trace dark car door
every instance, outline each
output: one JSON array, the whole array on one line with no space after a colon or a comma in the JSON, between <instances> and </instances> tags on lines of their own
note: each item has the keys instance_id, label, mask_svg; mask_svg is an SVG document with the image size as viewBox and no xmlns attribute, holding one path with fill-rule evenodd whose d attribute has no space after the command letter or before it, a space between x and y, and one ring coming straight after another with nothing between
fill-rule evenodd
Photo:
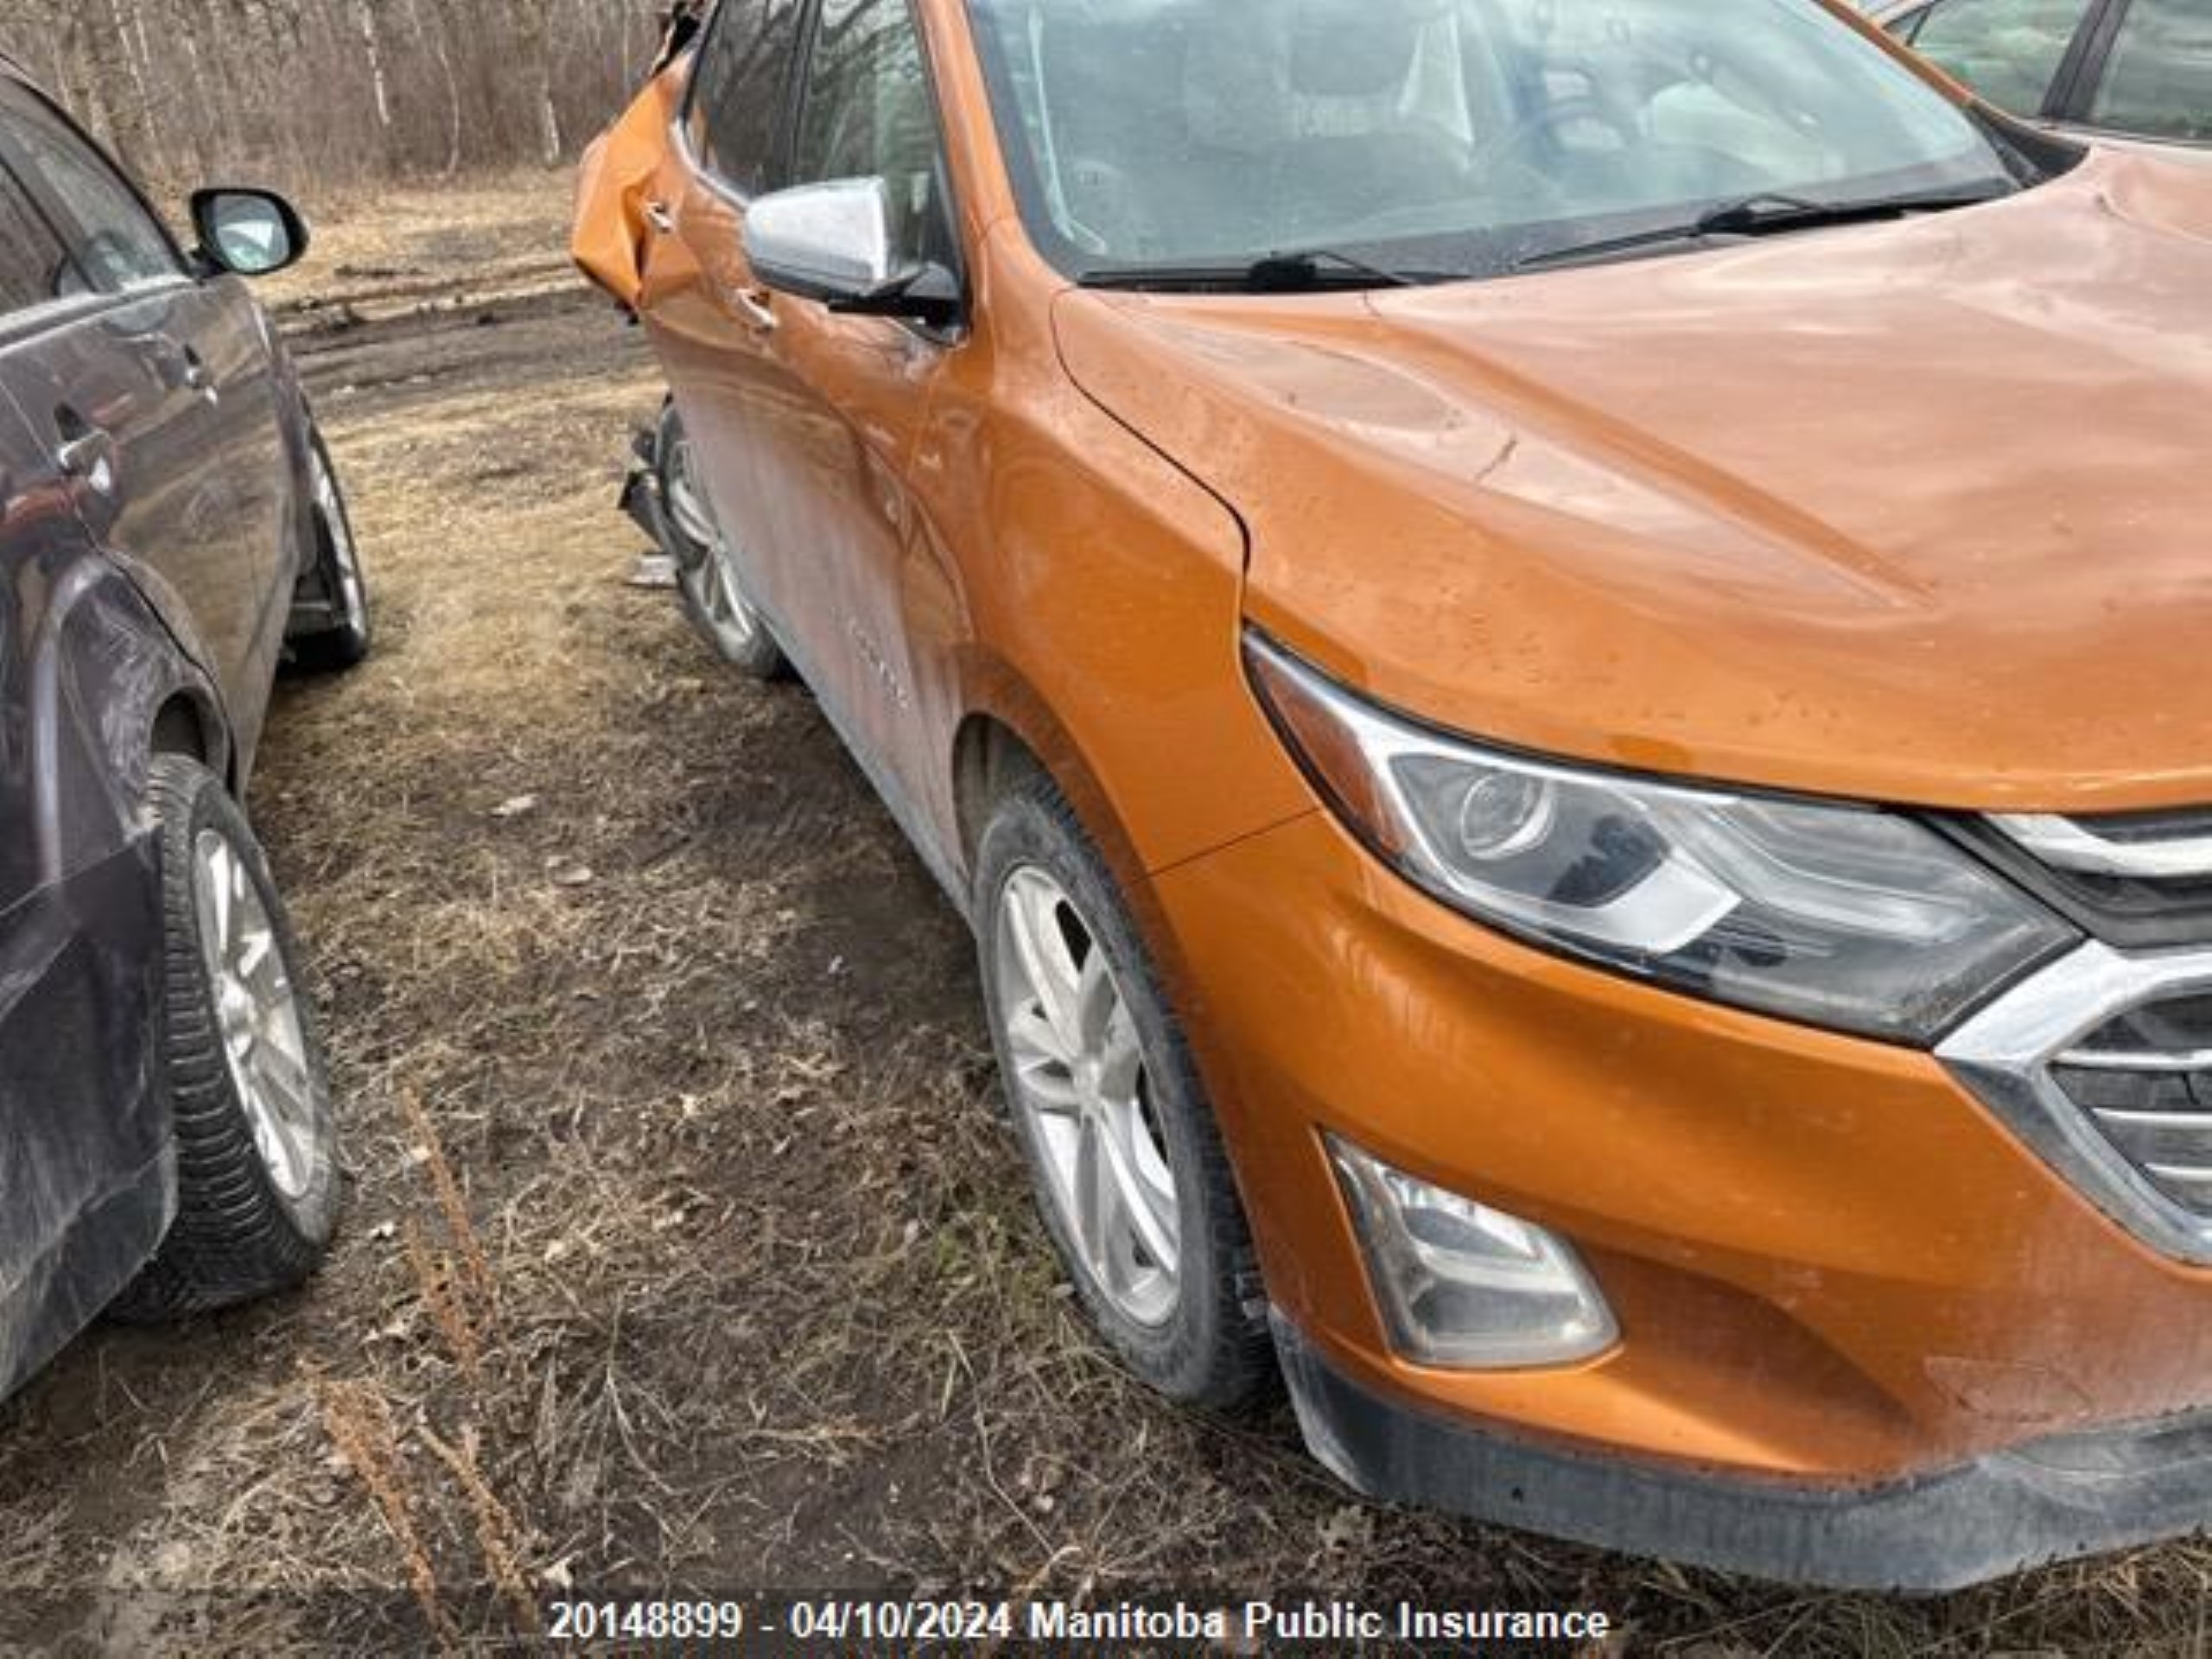
<instances>
[{"instance_id":1,"label":"dark car door","mask_svg":"<svg viewBox=\"0 0 2212 1659\"><path fill-rule=\"evenodd\" d=\"M86 310L54 332L40 354L40 376L14 388L22 413L38 437L86 483L82 505L103 548L122 560L219 687L240 752L250 754L263 719L289 608L287 462L274 352L262 317L237 278L200 276L124 177L38 92L0 75L0 151L67 239Z\"/></svg>"},{"instance_id":2,"label":"dark car door","mask_svg":"<svg viewBox=\"0 0 2212 1659\"><path fill-rule=\"evenodd\" d=\"M93 305L60 234L11 175L0 168L0 1395L82 1326L135 1274L162 1238L171 1205L167 1109L152 1083L156 943L161 933L154 852L134 795L143 760L119 753L118 684L155 693L166 642L157 621L96 547L77 504L85 489L16 408L19 387L42 396L54 372L47 356Z\"/></svg>"}]
</instances>

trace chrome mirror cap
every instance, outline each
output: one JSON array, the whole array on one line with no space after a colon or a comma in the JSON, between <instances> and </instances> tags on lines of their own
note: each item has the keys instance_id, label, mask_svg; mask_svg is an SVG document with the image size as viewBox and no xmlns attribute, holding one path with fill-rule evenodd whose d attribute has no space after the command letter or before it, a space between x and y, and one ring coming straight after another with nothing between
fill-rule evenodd
<instances>
[{"instance_id":1,"label":"chrome mirror cap","mask_svg":"<svg viewBox=\"0 0 2212 1659\"><path fill-rule=\"evenodd\" d=\"M870 177L804 186L762 196L747 208L744 233L747 252L757 280L772 289L824 302L863 298L887 288L897 277L889 186L881 179Z\"/></svg>"}]
</instances>

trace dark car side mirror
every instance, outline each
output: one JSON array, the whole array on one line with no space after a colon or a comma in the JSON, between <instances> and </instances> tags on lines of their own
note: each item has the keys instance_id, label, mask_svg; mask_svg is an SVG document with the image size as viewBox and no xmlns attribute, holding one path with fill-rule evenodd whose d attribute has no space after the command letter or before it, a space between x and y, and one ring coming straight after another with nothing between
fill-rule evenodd
<instances>
[{"instance_id":1,"label":"dark car side mirror","mask_svg":"<svg viewBox=\"0 0 2212 1659\"><path fill-rule=\"evenodd\" d=\"M312 238L307 223L288 200L274 192L257 188L225 188L200 190L191 198L191 214L202 259L217 270L248 277L267 276L296 264L307 252Z\"/></svg>"},{"instance_id":2,"label":"dark car side mirror","mask_svg":"<svg viewBox=\"0 0 2212 1659\"><path fill-rule=\"evenodd\" d=\"M803 186L763 196L748 206L743 234L748 259L757 281L772 290L820 302L842 314L895 317L942 327L958 322L961 310L960 286L953 273L937 264L898 263L890 188L878 177Z\"/></svg>"}]
</instances>

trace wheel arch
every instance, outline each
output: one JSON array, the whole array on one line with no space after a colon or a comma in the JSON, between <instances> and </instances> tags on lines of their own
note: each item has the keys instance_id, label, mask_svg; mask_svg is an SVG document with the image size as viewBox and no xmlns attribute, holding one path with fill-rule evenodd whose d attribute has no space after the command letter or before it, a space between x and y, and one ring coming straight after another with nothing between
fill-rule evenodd
<instances>
[{"instance_id":1,"label":"wheel arch","mask_svg":"<svg viewBox=\"0 0 2212 1659\"><path fill-rule=\"evenodd\" d=\"M211 698L197 686L187 684L174 690L155 709L148 730L147 748L149 756L175 755L197 761L220 778L235 792L238 781L234 775L232 748Z\"/></svg>"},{"instance_id":2,"label":"wheel arch","mask_svg":"<svg viewBox=\"0 0 2212 1659\"><path fill-rule=\"evenodd\" d=\"M1112 796L1075 736L1014 667L996 654L972 646L962 664L964 694L950 757L950 791L957 855L963 873L972 879L976 849L998 795L1027 772L1043 773L1069 803L1126 890L1144 886L1147 868L1129 828L1112 804Z\"/></svg>"},{"instance_id":3,"label":"wheel arch","mask_svg":"<svg viewBox=\"0 0 2212 1659\"><path fill-rule=\"evenodd\" d=\"M1067 802L1108 868L1170 995L1179 1005L1186 1005L1196 992L1135 837L1079 742L1009 664L977 653L965 665L968 693L950 754L950 789L957 868L969 888L967 907L971 923L982 922L982 894L976 893L976 853L995 802L1023 779L1042 775Z\"/></svg>"},{"instance_id":4,"label":"wheel arch","mask_svg":"<svg viewBox=\"0 0 2212 1659\"><path fill-rule=\"evenodd\" d=\"M1006 791L1014 778L1024 772L1049 772L1034 750L1014 728L993 714L976 713L963 720L956 736L952 765L953 825L963 868L973 872L977 850L992 805Z\"/></svg>"},{"instance_id":5,"label":"wheel arch","mask_svg":"<svg viewBox=\"0 0 2212 1659\"><path fill-rule=\"evenodd\" d=\"M22 695L29 760L32 870L40 885L54 885L84 866L129 846L143 835L143 795L154 755L162 752L191 754L236 791L241 757L213 685L180 644L173 630L123 568L94 554L76 561L54 583L26 647ZM72 710L98 711L88 721Z\"/></svg>"}]
</instances>

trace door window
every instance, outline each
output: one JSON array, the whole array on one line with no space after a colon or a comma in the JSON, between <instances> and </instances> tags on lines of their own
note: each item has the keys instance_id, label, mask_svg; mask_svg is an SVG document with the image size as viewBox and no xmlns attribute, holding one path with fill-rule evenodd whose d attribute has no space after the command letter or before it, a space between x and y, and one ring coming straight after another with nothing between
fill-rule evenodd
<instances>
[{"instance_id":1,"label":"door window","mask_svg":"<svg viewBox=\"0 0 2212 1659\"><path fill-rule=\"evenodd\" d=\"M944 210L938 128L923 46L907 0L824 0L807 76L791 182L811 183L859 178L880 178L890 186L895 216L896 254L902 264L925 260L949 264L950 216Z\"/></svg>"},{"instance_id":2,"label":"door window","mask_svg":"<svg viewBox=\"0 0 2212 1659\"><path fill-rule=\"evenodd\" d=\"M725 0L698 61L689 122L692 143L702 162L728 186L749 197L768 188L787 105L792 67L797 59L803 11L799 0Z\"/></svg>"},{"instance_id":3,"label":"door window","mask_svg":"<svg viewBox=\"0 0 2212 1659\"><path fill-rule=\"evenodd\" d=\"M63 242L14 176L0 170L0 322L83 291L83 283Z\"/></svg>"},{"instance_id":4,"label":"door window","mask_svg":"<svg viewBox=\"0 0 2212 1659\"><path fill-rule=\"evenodd\" d=\"M173 242L133 188L52 106L19 83L0 79L0 117L37 182L43 185L73 223L68 226L76 265L94 292L113 295L178 278L185 273Z\"/></svg>"},{"instance_id":5,"label":"door window","mask_svg":"<svg viewBox=\"0 0 2212 1659\"><path fill-rule=\"evenodd\" d=\"M1910 38L1916 49L2000 108L2025 118L2038 115L2083 20L2088 0L1941 0L1924 15Z\"/></svg>"},{"instance_id":6,"label":"door window","mask_svg":"<svg viewBox=\"0 0 2212 1659\"><path fill-rule=\"evenodd\" d=\"M2112 48L2105 76L2093 102L2089 119L2096 126L2158 137L2200 142L2212 140L2212 13L2198 0L2133 0Z\"/></svg>"}]
</instances>

